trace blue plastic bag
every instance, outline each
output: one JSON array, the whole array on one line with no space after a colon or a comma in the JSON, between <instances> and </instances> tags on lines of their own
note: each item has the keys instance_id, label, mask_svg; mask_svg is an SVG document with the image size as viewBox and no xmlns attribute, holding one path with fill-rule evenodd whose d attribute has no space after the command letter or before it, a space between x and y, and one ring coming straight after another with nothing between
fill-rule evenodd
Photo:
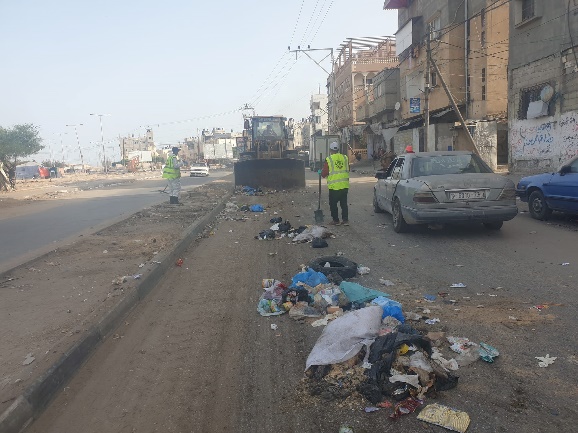
<instances>
[{"instance_id":1,"label":"blue plastic bag","mask_svg":"<svg viewBox=\"0 0 578 433\"><path fill-rule=\"evenodd\" d=\"M388 316L391 316L398 320L402 323L404 323L405 319L402 312L402 305L399 303L385 297L376 297L371 303L382 307L383 311L382 319Z\"/></svg>"},{"instance_id":2,"label":"blue plastic bag","mask_svg":"<svg viewBox=\"0 0 578 433\"><path fill-rule=\"evenodd\" d=\"M263 206L259 204L255 204L250 206L250 211L255 212L262 212L264 211L264 207Z\"/></svg>"},{"instance_id":3,"label":"blue plastic bag","mask_svg":"<svg viewBox=\"0 0 578 433\"><path fill-rule=\"evenodd\" d=\"M292 279L292 283L289 288L293 288L300 287L296 284L300 282L307 284L311 287L314 287L320 284L326 284L330 282L325 275L321 272L317 272L310 268L308 268L306 272L302 272L295 275Z\"/></svg>"}]
</instances>

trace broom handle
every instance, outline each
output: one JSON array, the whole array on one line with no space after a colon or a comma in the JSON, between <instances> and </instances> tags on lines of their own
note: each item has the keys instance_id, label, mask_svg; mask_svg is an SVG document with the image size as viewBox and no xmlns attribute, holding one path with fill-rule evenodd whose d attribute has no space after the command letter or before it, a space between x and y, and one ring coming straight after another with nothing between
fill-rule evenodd
<instances>
[{"instance_id":1,"label":"broom handle","mask_svg":"<svg viewBox=\"0 0 578 433\"><path fill-rule=\"evenodd\" d=\"M321 174L319 174L319 202L318 209L320 209L321 197ZM321 170L324 168L321 165L323 159L322 157L322 153L320 153L320 162Z\"/></svg>"}]
</instances>

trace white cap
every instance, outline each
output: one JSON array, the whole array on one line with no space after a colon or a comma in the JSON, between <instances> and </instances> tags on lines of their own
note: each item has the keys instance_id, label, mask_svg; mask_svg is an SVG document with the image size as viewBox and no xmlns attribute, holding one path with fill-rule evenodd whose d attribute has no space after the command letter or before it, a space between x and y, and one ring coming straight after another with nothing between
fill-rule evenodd
<instances>
[{"instance_id":1,"label":"white cap","mask_svg":"<svg viewBox=\"0 0 578 433\"><path fill-rule=\"evenodd\" d=\"M332 150L338 150L339 148L339 146L337 142L332 142L331 144L330 142L329 148Z\"/></svg>"}]
</instances>

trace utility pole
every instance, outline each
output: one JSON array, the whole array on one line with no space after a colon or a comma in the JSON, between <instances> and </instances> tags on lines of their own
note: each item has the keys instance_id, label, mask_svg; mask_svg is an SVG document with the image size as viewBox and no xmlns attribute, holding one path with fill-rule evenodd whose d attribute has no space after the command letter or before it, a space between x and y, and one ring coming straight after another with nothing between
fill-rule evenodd
<instances>
[{"instance_id":1,"label":"utility pole","mask_svg":"<svg viewBox=\"0 0 578 433\"><path fill-rule=\"evenodd\" d=\"M77 126L83 126L82 122L81 124L68 124L65 126L70 127L74 127L75 135L76 135L77 143L80 155L82 167L82 170L80 171L84 172L84 161L82 151L79 140L79 138L77 130Z\"/></svg>"},{"instance_id":2,"label":"utility pole","mask_svg":"<svg viewBox=\"0 0 578 433\"><path fill-rule=\"evenodd\" d=\"M92 113L89 115L94 115L99 117L100 121L101 142L102 145L103 157L104 173L107 174L108 172L106 160L106 156L104 144L103 126L102 119L103 116L108 116L108 114L98 114Z\"/></svg>"},{"instance_id":3,"label":"utility pole","mask_svg":"<svg viewBox=\"0 0 578 433\"><path fill-rule=\"evenodd\" d=\"M431 61L435 70L441 81L443 86L455 112L459 118L462 127L465 131L466 135L472 146L474 152L479 156L479 152L462 115L458 108L457 104L442 75L441 74L439 69L435 61L432 58Z\"/></svg>"},{"instance_id":4,"label":"utility pole","mask_svg":"<svg viewBox=\"0 0 578 433\"><path fill-rule=\"evenodd\" d=\"M427 29L426 54L425 82L424 97L424 150L428 152L429 129L430 121L429 104L430 82L430 74L431 66L430 68L431 54L431 24L428 24Z\"/></svg>"}]
</instances>

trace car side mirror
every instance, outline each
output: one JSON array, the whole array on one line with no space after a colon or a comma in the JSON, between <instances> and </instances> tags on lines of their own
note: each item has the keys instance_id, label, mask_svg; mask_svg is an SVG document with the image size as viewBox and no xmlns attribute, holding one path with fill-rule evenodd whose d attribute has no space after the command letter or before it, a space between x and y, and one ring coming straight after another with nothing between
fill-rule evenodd
<instances>
[{"instance_id":1,"label":"car side mirror","mask_svg":"<svg viewBox=\"0 0 578 433\"><path fill-rule=\"evenodd\" d=\"M571 166L567 165L566 166L562 166L559 171L561 175L564 175L571 172Z\"/></svg>"},{"instance_id":2,"label":"car side mirror","mask_svg":"<svg viewBox=\"0 0 578 433\"><path fill-rule=\"evenodd\" d=\"M375 178L380 179L386 179L387 176L385 172L383 171L377 171L375 174Z\"/></svg>"}]
</instances>

